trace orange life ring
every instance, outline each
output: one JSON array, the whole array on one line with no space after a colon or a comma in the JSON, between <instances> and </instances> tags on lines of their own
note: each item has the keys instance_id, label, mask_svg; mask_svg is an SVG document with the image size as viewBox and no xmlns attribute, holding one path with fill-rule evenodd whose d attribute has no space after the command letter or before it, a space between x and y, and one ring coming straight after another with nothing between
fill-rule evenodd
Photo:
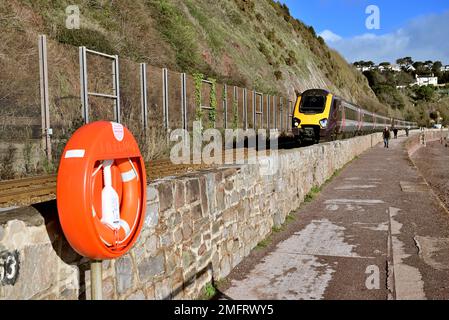
<instances>
[{"instance_id":1,"label":"orange life ring","mask_svg":"<svg viewBox=\"0 0 449 320\"><path fill-rule=\"evenodd\" d=\"M70 244L79 254L94 259L109 259L116 258L126 253L135 242L142 227L144 219L146 206L146 173L143 159L140 153L137 143L131 133L124 126L112 122L100 121L83 126L75 132L68 142L61 157L57 181L57 203L60 222L65 235Z\"/></svg>"}]
</instances>

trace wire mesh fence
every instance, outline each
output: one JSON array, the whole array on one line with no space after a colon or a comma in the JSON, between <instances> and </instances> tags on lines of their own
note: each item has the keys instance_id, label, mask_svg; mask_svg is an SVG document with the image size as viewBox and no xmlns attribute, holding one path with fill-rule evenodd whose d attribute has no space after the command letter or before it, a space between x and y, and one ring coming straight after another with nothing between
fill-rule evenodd
<instances>
[{"instance_id":1,"label":"wire mesh fence","mask_svg":"<svg viewBox=\"0 0 449 320\"><path fill-rule=\"evenodd\" d=\"M285 103L286 99L257 92L253 90L215 82L215 80L202 77L198 82L198 75L189 75L149 65L145 65L123 58L118 58L116 68L114 60L86 49L84 59L79 48L38 37L42 44L23 39L23 55L8 54L8 46L2 46L5 59L0 59L0 158L0 179L8 179L25 175L55 171L64 146L74 131L85 123L100 120L119 121L129 128L138 139L148 159L167 157L167 133L180 127L192 131L194 121L201 121L204 128L231 129L266 129L288 131L291 127L291 106ZM5 161L16 162L15 172L5 174ZM14 148L14 156L7 158Z\"/></svg>"}]
</instances>

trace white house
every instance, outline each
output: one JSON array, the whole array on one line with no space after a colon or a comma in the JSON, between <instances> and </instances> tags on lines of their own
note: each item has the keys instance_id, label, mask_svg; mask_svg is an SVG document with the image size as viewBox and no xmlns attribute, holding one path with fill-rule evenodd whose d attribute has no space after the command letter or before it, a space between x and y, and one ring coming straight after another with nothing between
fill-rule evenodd
<instances>
[{"instance_id":1,"label":"white house","mask_svg":"<svg viewBox=\"0 0 449 320\"><path fill-rule=\"evenodd\" d=\"M374 70L375 68L375 67L359 66L357 66L356 69L362 72Z\"/></svg>"},{"instance_id":2,"label":"white house","mask_svg":"<svg viewBox=\"0 0 449 320\"><path fill-rule=\"evenodd\" d=\"M398 65L391 65L390 68L391 71L396 72L400 72L402 71L400 66Z\"/></svg>"},{"instance_id":3,"label":"white house","mask_svg":"<svg viewBox=\"0 0 449 320\"><path fill-rule=\"evenodd\" d=\"M435 77L432 73L432 76L420 76L416 75L416 82L411 85L414 85L423 86L432 85L437 86L438 84L438 77Z\"/></svg>"},{"instance_id":4,"label":"white house","mask_svg":"<svg viewBox=\"0 0 449 320\"><path fill-rule=\"evenodd\" d=\"M448 65L441 67L440 71L443 72L449 72L449 65Z\"/></svg>"},{"instance_id":5,"label":"white house","mask_svg":"<svg viewBox=\"0 0 449 320\"><path fill-rule=\"evenodd\" d=\"M380 66L379 64L378 69L378 70L382 72L385 71L400 72L402 71L400 66L396 65L392 65Z\"/></svg>"}]
</instances>

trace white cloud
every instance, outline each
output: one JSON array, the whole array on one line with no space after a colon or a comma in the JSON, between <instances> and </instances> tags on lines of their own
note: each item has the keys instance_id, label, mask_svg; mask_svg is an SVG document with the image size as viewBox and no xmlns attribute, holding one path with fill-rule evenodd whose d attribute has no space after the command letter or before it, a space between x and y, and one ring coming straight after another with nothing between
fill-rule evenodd
<instances>
[{"instance_id":1,"label":"white cloud","mask_svg":"<svg viewBox=\"0 0 449 320\"><path fill-rule=\"evenodd\" d=\"M449 63L449 11L439 15L430 15L413 20L404 27L395 32L382 35L377 35L368 33L350 38L343 38L329 30L325 30L321 34L326 41L328 45L336 49L350 62L361 60L371 60L378 63L384 61L394 62L398 58L406 56L410 56L415 60L440 60L447 64Z\"/></svg>"},{"instance_id":2,"label":"white cloud","mask_svg":"<svg viewBox=\"0 0 449 320\"><path fill-rule=\"evenodd\" d=\"M325 41L329 43L332 42L336 42L342 40L342 39L343 38L329 30L325 30L319 34Z\"/></svg>"}]
</instances>

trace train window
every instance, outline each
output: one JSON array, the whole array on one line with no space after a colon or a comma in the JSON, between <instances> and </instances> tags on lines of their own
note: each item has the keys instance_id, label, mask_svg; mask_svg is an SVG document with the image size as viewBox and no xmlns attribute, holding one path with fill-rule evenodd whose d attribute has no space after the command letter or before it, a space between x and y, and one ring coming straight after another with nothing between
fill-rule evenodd
<instances>
[{"instance_id":1,"label":"train window","mask_svg":"<svg viewBox=\"0 0 449 320\"><path fill-rule=\"evenodd\" d=\"M345 108L345 115L347 120L359 121L358 120L358 111L350 107L346 103Z\"/></svg>"},{"instance_id":2,"label":"train window","mask_svg":"<svg viewBox=\"0 0 449 320\"><path fill-rule=\"evenodd\" d=\"M364 122L371 123L375 122L374 121L374 118L372 114L368 113L364 113Z\"/></svg>"},{"instance_id":3,"label":"train window","mask_svg":"<svg viewBox=\"0 0 449 320\"><path fill-rule=\"evenodd\" d=\"M324 96L306 96L302 98L300 109L300 112L305 113L322 113L324 110L326 101L326 97Z\"/></svg>"}]
</instances>

